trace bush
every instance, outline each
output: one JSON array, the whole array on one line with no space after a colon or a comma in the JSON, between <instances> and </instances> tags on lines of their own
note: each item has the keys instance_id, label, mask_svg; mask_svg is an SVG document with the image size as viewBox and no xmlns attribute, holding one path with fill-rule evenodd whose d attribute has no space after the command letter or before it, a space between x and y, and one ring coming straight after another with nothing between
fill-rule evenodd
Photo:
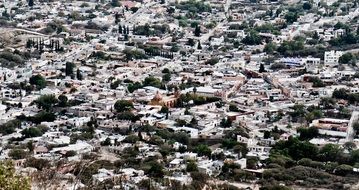
<instances>
[{"instance_id":1,"label":"bush","mask_svg":"<svg viewBox=\"0 0 359 190\"><path fill-rule=\"evenodd\" d=\"M29 157L31 158L26 159L25 164L24 162L25 167L31 167L35 168L39 170L42 170L46 168L50 167L50 162L48 160L42 159L38 159L33 157Z\"/></svg>"},{"instance_id":2,"label":"bush","mask_svg":"<svg viewBox=\"0 0 359 190\"><path fill-rule=\"evenodd\" d=\"M25 150L21 149L14 149L10 150L8 154L12 159L16 160L23 159L27 156L27 152Z\"/></svg>"},{"instance_id":3,"label":"bush","mask_svg":"<svg viewBox=\"0 0 359 190\"><path fill-rule=\"evenodd\" d=\"M21 126L21 122L19 120L15 119L16 120L11 120L1 125L0 126L0 133L4 135L6 135L14 133L16 128L19 128Z\"/></svg>"},{"instance_id":4,"label":"bush","mask_svg":"<svg viewBox=\"0 0 359 190\"><path fill-rule=\"evenodd\" d=\"M43 135L43 134L40 130L40 129L33 127L29 127L31 128L27 128L22 131L21 132L22 135L26 138L38 137Z\"/></svg>"},{"instance_id":5,"label":"bush","mask_svg":"<svg viewBox=\"0 0 359 190\"><path fill-rule=\"evenodd\" d=\"M133 110L133 103L131 101L125 100L119 100L115 103L114 107L118 113L119 112L130 111L132 108Z\"/></svg>"},{"instance_id":6,"label":"bush","mask_svg":"<svg viewBox=\"0 0 359 190\"><path fill-rule=\"evenodd\" d=\"M48 111L49 110L53 108L55 104L59 103L58 102L58 99L53 95L43 95L41 96L34 101L34 102L37 106L39 109L43 109Z\"/></svg>"},{"instance_id":7,"label":"bush","mask_svg":"<svg viewBox=\"0 0 359 190\"><path fill-rule=\"evenodd\" d=\"M29 81L31 85L35 85L38 89L41 89L46 87L46 81L44 77L43 77L39 74L37 75L33 75L32 78L31 76Z\"/></svg>"}]
</instances>

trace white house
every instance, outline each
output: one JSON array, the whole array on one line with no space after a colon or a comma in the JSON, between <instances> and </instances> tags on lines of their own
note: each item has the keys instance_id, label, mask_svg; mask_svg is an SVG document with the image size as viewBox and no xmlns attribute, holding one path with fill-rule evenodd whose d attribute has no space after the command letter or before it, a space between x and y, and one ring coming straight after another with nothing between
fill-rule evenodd
<instances>
[{"instance_id":1,"label":"white house","mask_svg":"<svg viewBox=\"0 0 359 190\"><path fill-rule=\"evenodd\" d=\"M343 52L341 51L337 51L331 50L333 51L326 51L324 55L324 64L338 64L339 59L343 54Z\"/></svg>"}]
</instances>

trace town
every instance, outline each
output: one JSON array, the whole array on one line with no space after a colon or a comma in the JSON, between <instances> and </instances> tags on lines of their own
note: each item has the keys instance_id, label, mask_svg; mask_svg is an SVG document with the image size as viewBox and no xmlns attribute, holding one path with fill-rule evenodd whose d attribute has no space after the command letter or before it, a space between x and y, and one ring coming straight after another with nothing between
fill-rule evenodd
<instances>
[{"instance_id":1,"label":"town","mask_svg":"<svg viewBox=\"0 0 359 190\"><path fill-rule=\"evenodd\" d=\"M310 189L359 189L359 0L106 0L0 0L0 9L0 190L64 190L141 189L145 190L172 189L180 190L191 189L213 190L218 189L283 190Z\"/></svg>"}]
</instances>

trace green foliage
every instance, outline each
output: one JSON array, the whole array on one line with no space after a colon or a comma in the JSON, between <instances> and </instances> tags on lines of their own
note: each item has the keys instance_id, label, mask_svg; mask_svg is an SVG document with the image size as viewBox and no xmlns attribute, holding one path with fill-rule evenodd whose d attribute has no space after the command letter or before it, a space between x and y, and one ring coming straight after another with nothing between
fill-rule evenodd
<instances>
[{"instance_id":1,"label":"green foliage","mask_svg":"<svg viewBox=\"0 0 359 190\"><path fill-rule=\"evenodd\" d=\"M296 22L299 16L298 15L295 11L295 13L291 12L288 12L285 16L286 22L289 24L293 24L291 23Z\"/></svg>"},{"instance_id":2,"label":"green foliage","mask_svg":"<svg viewBox=\"0 0 359 190\"><path fill-rule=\"evenodd\" d=\"M198 171L198 167L195 161L189 161L188 163L187 161L186 170L188 172L197 172Z\"/></svg>"},{"instance_id":3,"label":"green foliage","mask_svg":"<svg viewBox=\"0 0 359 190\"><path fill-rule=\"evenodd\" d=\"M26 138L38 137L43 135L43 134L41 130L35 127L29 127L31 128L27 128L22 131L21 132L22 135Z\"/></svg>"},{"instance_id":4,"label":"green foliage","mask_svg":"<svg viewBox=\"0 0 359 190\"><path fill-rule=\"evenodd\" d=\"M115 103L114 107L117 112L120 112L129 111L133 109L133 103L131 101L125 100L119 100Z\"/></svg>"},{"instance_id":5,"label":"green foliage","mask_svg":"<svg viewBox=\"0 0 359 190\"><path fill-rule=\"evenodd\" d=\"M127 87L128 91L131 93L138 89L142 87L142 84L140 82L136 82L134 83L129 83Z\"/></svg>"},{"instance_id":6,"label":"green foliage","mask_svg":"<svg viewBox=\"0 0 359 190\"><path fill-rule=\"evenodd\" d=\"M143 82L143 86L152 86L158 88L159 88L163 85L162 84L161 80L152 76L149 76L148 78L147 76Z\"/></svg>"},{"instance_id":7,"label":"green foliage","mask_svg":"<svg viewBox=\"0 0 359 190\"><path fill-rule=\"evenodd\" d=\"M14 164L10 161L4 161L0 163L0 189L9 190L29 190L31 189L31 185L29 179L18 175L15 173L15 169Z\"/></svg>"},{"instance_id":8,"label":"green foliage","mask_svg":"<svg viewBox=\"0 0 359 190\"><path fill-rule=\"evenodd\" d=\"M292 41L284 41L277 49L277 50L281 55L288 56L293 56L298 55L298 51L300 51L304 49L304 42L301 40L294 40Z\"/></svg>"},{"instance_id":9,"label":"green foliage","mask_svg":"<svg viewBox=\"0 0 359 190\"><path fill-rule=\"evenodd\" d=\"M341 88L343 89L335 89L333 92L332 97L337 99L341 99L348 100L349 103L353 104L357 104L359 101L359 94L357 93L350 93L345 89Z\"/></svg>"},{"instance_id":10,"label":"green foliage","mask_svg":"<svg viewBox=\"0 0 359 190\"><path fill-rule=\"evenodd\" d=\"M210 65L214 65L218 63L219 62L219 58L217 57L213 57L208 60L206 60L205 64Z\"/></svg>"},{"instance_id":11,"label":"green foliage","mask_svg":"<svg viewBox=\"0 0 359 190\"><path fill-rule=\"evenodd\" d=\"M193 14L190 15L195 15L204 12L211 12L211 8L210 5L205 3L206 2L194 0L189 0L191 1L181 2L180 4L176 4L176 8L179 9L187 11Z\"/></svg>"},{"instance_id":12,"label":"green foliage","mask_svg":"<svg viewBox=\"0 0 359 190\"><path fill-rule=\"evenodd\" d=\"M65 71L66 76L73 76L75 64L70 62L66 62Z\"/></svg>"},{"instance_id":13,"label":"green foliage","mask_svg":"<svg viewBox=\"0 0 359 190\"><path fill-rule=\"evenodd\" d=\"M162 78L163 81L168 82L171 80L171 74L169 73L167 73L163 75Z\"/></svg>"},{"instance_id":14,"label":"green foliage","mask_svg":"<svg viewBox=\"0 0 359 190\"><path fill-rule=\"evenodd\" d=\"M58 103L58 99L53 95L43 95L41 96L34 101L34 102L37 106L39 109L50 110Z\"/></svg>"},{"instance_id":15,"label":"green foliage","mask_svg":"<svg viewBox=\"0 0 359 190\"><path fill-rule=\"evenodd\" d=\"M155 161L156 162L152 162L150 165L150 168L148 172L148 174L152 177L157 178L161 178L163 177L165 173L164 174L164 169L163 165Z\"/></svg>"},{"instance_id":16,"label":"green foliage","mask_svg":"<svg viewBox=\"0 0 359 190\"><path fill-rule=\"evenodd\" d=\"M342 47L340 46L348 45L352 45L357 43L359 39L359 36L356 36L351 33L347 33L337 38L333 39L332 38L329 42L330 45L335 46Z\"/></svg>"},{"instance_id":17,"label":"green foliage","mask_svg":"<svg viewBox=\"0 0 359 190\"><path fill-rule=\"evenodd\" d=\"M197 25L195 28L194 35L198 37L200 36L201 32L200 26ZM200 43L200 42L199 41L199 43ZM199 48L198 47L198 49L199 49Z\"/></svg>"},{"instance_id":18,"label":"green foliage","mask_svg":"<svg viewBox=\"0 0 359 190\"><path fill-rule=\"evenodd\" d=\"M299 160L303 158L306 158L315 159L318 154L318 148L314 145L310 143L305 141L303 142L296 138L289 138L289 140L287 141L280 141L276 143L272 150L274 154L275 153L278 153L291 158L295 160Z\"/></svg>"},{"instance_id":19,"label":"green foliage","mask_svg":"<svg viewBox=\"0 0 359 190\"><path fill-rule=\"evenodd\" d=\"M43 111L42 111L38 113L34 116L28 118L28 120L36 124L40 124L40 123L45 121L48 122L52 122L54 121L56 117L53 112Z\"/></svg>"},{"instance_id":20,"label":"green foliage","mask_svg":"<svg viewBox=\"0 0 359 190\"><path fill-rule=\"evenodd\" d=\"M260 73L266 72L264 65L264 64L261 63L260 65L259 72Z\"/></svg>"},{"instance_id":21,"label":"green foliage","mask_svg":"<svg viewBox=\"0 0 359 190\"><path fill-rule=\"evenodd\" d=\"M121 80L117 79L119 80L116 80L110 84L110 88L113 89L117 89L121 82Z\"/></svg>"},{"instance_id":22,"label":"green foliage","mask_svg":"<svg viewBox=\"0 0 359 190\"><path fill-rule=\"evenodd\" d=\"M167 73L171 73L169 69L168 68L164 68L162 71L162 73L165 73L163 74Z\"/></svg>"},{"instance_id":23,"label":"green foliage","mask_svg":"<svg viewBox=\"0 0 359 190\"><path fill-rule=\"evenodd\" d=\"M120 5L119 0L112 0L111 2L111 6L116 7L122 6L121 5L121 3Z\"/></svg>"},{"instance_id":24,"label":"green foliage","mask_svg":"<svg viewBox=\"0 0 359 190\"><path fill-rule=\"evenodd\" d=\"M21 56L17 54L11 52L5 51L4 52L0 52L0 58L1 66L3 67L12 68L16 66L20 66L24 64L25 62L24 58Z\"/></svg>"},{"instance_id":25,"label":"green foliage","mask_svg":"<svg viewBox=\"0 0 359 190\"><path fill-rule=\"evenodd\" d=\"M111 139L110 138L106 138L105 141L101 142L101 146L108 146L112 144L111 141Z\"/></svg>"},{"instance_id":26,"label":"green foliage","mask_svg":"<svg viewBox=\"0 0 359 190\"><path fill-rule=\"evenodd\" d=\"M166 106L162 106L160 112L161 113L169 113L169 108Z\"/></svg>"},{"instance_id":27,"label":"green foliage","mask_svg":"<svg viewBox=\"0 0 359 190\"><path fill-rule=\"evenodd\" d=\"M109 56L108 56L102 51L95 51L97 52L93 52L90 57L92 57L96 58L100 60L109 60Z\"/></svg>"},{"instance_id":28,"label":"green foliage","mask_svg":"<svg viewBox=\"0 0 359 190\"><path fill-rule=\"evenodd\" d=\"M159 25L154 25L150 26L150 25L146 23L145 25L136 26L133 30L134 34L138 35L151 36L161 36L169 32L170 32L170 28L167 24Z\"/></svg>"},{"instance_id":29,"label":"green foliage","mask_svg":"<svg viewBox=\"0 0 359 190\"><path fill-rule=\"evenodd\" d=\"M44 77L42 77L39 73L38 75L34 75L30 77L29 81L31 85L35 85L38 89L41 89L46 87L46 81Z\"/></svg>"},{"instance_id":30,"label":"green foliage","mask_svg":"<svg viewBox=\"0 0 359 190\"><path fill-rule=\"evenodd\" d=\"M313 7L312 6L309 2L304 2L303 5L303 9L305 10L309 10Z\"/></svg>"},{"instance_id":31,"label":"green foliage","mask_svg":"<svg viewBox=\"0 0 359 190\"><path fill-rule=\"evenodd\" d=\"M125 55L126 60L129 61L136 59L146 59L147 57L143 52L139 50L134 50L127 49L123 50L123 52Z\"/></svg>"},{"instance_id":32,"label":"green foliage","mask_svg":"<svg viewBox=\"0 0 359 190\"><path fill-rule=\"evenodd\" d=\"M250 31L246 37L242 39L242 43L243 43L247 45L257 45L261 44L262 41L260 37L256 31L252 30L253 31Z\"/></svg>"},{"instance_id":33,"label":"green foliage","mask_svg":"<svg viewBox=\"0 0 359 190\"><path fill-rule=\"evenodd\" d=\"M20 128L21 126L21 122L19 120L15 119L16 120L11 120L5 123L0 125L0 133L4 135L6 135L14 133L16 128Z\"/></svg>"},{"instance_id":34,"label":"green foliage","mask_svg":"<svg viewBox=\"0 0 359 190\"><path fill-rule=\"evenodd\" d=\"M266 44L263 51L267 53L267 54L271 54L275 52L277 48L277 45L275 43L271 42L270 42Z\"/></svg>"},{"instance_id":35,"label":"green foliage","mask_svg":"<svg viewBox=\"0 0 359 190\"><path fill-rule=\"evenodd\" d=\"M298 128L297 130L300 134L300 135L299 139L302 140L309 140L318 136L319 134L319 132L317 128L315 127L310 127L308 128Z\"/></svg>"},{"instance_id":36,"label":"green foliage","mask_svg":"<svg viewBox=\"0 0 359 190\"><path fill-rule=\"evenodd\" d=\"M220 123L220 126L224 128L228 128L232 126L232 121L229 119L223 118Z\"/></svg>"},{"instance_id":37,"label":"green foliage","mask_svg":"<svg viewBox=\"0 0 359 190\"><path fill-rule=\"evenodd\" d=\"M125 120L134 122L138 120L139 118L139 116L135 115L130 111L124 111L117 114L117 119L121 120Z\"/></svg>"},{"instance_id":38,"label":"green foliage","mask_svg":"<svg viewBox=\"0 0 359 190\"><path fill-rule=\"evenodd\" d=\"M18 148L10 150L8 154L12 159L17 160L26 158L27 154L27 152L26 151L22 149L16 149Z\"/></svg>"},{"instance_id":39,"label":"green foliage","mask_svg":"<svg viewBox=\"0 0 359 190\"><path fill-rule=\"evenodd\" d=\"M132 144L140 140L140 138L136 135L130 135L126 137L123 141L123 142L128 143L132 143Z\"/></svg>"},{"instance_id":40,"label":"green foliage","mask_svg":"<svg viewBox=\"0 0 359 190\"><path fill-rule=\"evenodd\" d=\"M352 62L353 60L354 62L355 57L350 53L346 53L342 55L339 59L339 63L342 64L347 64Z\"/></svg>"},{"instance_id":41,"label":"green foliage","mask_svg":"<svg viewBox=\"0 0 359 190\"><path fill-rule=\"evenodd\" d=\"M325 87L325 84L324 83L320 78L316 77L310 77L308 81L308 82L312 82L313 83L313 87Z\"/></svg>"},{"instance_id":42,"label":"green foliage","mask_svg":"<svg viewBox=\"0 0 359 190\"><path fill-rule=\"evenodd\" d=\"M264 24L263 24L259 26L255 26L254 30L258 31L256 32L265 33L271 33L276 35L280 34L280 26L276 26L271 24L272 23L266 23Z\"/></svg>"},{"instance_id":43,"label":"green foliage","mask_svg":"<svg viewBox=\"0 0 359 190\"><path fill-rule=\"evenodd\" d=\"M349 165L341 164L343 165L340 165L336 168L335 173L342 176L345 176L352 173L353 171L353 167Z\"/></svg>"},{"instance_id":44,"label":"green foliage","mask_svg":"<svg viewBox=\"0 0 359 190\"><path fill-rule=\"evenodd\" d=\"M207 145L202 144L198 145L195 149L195 152L198 153L199 156L205 156L210 157L212 153L211 149L207 146Z\"/></svg>"},{"instance_id":45,"label":"green foliage","mask_svg":"<svg viewBox=\"0 0 359 190\"><path fill-rule=\"evenodd\" d=\"M58 96L58 103L59 107L66 107L68 104L68 99L66 95L62 94Z\"/></svg>"},{"instance_id":46,"label":"green foliage","mask_svg":"<svg viewBox=\"0 0 359 190\"><path fill-rule=\"evenodd\" d=\"M26 159L24 164L26 168L27 167L32 167L37 169L41 171L42 170L50 167L50 162L48 160L44 159L39 159L32 157Z\"/></svg>"}]
</instances>

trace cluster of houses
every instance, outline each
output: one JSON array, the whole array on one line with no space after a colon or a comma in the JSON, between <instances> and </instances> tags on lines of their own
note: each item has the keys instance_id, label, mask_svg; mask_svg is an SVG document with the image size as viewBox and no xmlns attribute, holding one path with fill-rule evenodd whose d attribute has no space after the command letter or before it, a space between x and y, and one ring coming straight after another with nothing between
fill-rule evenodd
<instances>
[{"instance_id":1,"label":"cluster of houses","mask_svg":"<svg viewBox=\"0 0 359 190\"><path fill-rule=\"evenodd\" d=\"M323 98L331 98L334 91L342 89L354 94L359 92L358 66L355 59L353 64L342 64L340 60L347 53L356 51L324 49L321 56L306 55L298 56L286 56L265 52L266 44L273 43L278 47L284 42L294 40L300 36L310 40L305 34L314 32L325 45L331 40L339 38L349 32L333 26L339 22L345 23L359 14L359 8L352 6L348 15L341 11L332 16L322 16L305 12L294 22L285 26L276 34L261 31L257 34L263 41L259 44L250 45L240 43L240 47L232 45L252 36L250 29L235 28L251 21L255 27L286 22L286 9L275 16L268 16L264 6L274 12L282 6L279 2L271 1L214 0L196 3L187 0L175 1L118 1L119 6L112 5L117 1L104 0L43 2L35 0L31 8L26 0L4 2L0 7L0 13L7 14L13 25L4 29L14 43L0 45L0 64L6 59L1 53L15 50L37 54L38 48L25 45L35 39L46 44L40 55L25 59L25 63L11 68L0 66L0 123L3 128L10 121L24 117L35 117L45 110L35 104L38 99L45 96L53 96L60 100L60 96L66 96L67 105L60 108L52 104L55 120L38 123L24 120L13 133L0 136L2 147L0 158L5 159L11 158L11 145L15 139L23 137L22 130L40 125L46 126L48 130L39 136L26 138L19 143L24 145L31 142L34 146L32 151L25 150L31 157L48 160L52 162L64 159L69 163L82 162L84 155L96 152L105 159L116 160L126 148L137 147L142 159L161 155L159 146L144 141L153 138L154 134L134 131L140 126L152 126L158 129L165 129L174 133L185 133L189 139L207 142L220 142L228 137L226 133L240 128L246 134L236 134L235 141L246 146L246 153L239 153L215 143L208 143L212 155L223 154L225 159L218 159L192 151L179 151L185 144L176 141L171 144L174 151L166 160L165 168L167 172L166 179L177 181L185 185L192 184L191 174L185 172L188 161L195 161L199 171L214 177L220 175L224 164L235 163L242 169L257 174L262 174L261 162L269 158L271 147L280 140L286 141L290 136L299 136L298 127L316 127L321 136L309 142L321 146L330 143L341 145L349 141L353 142L359 147L359 140L353 131L353 126L358 120L355 106L344 100L336 103L347 108L347 116L341 118L325 115L306 122L294 121L290 115L295 105L314 106L320 107ZM130 189L149 177L144 170L125 166L117 170L100 168L92 177L96 184L106 180L121 179L121 188ZM115 104L121 99L134 105L130 112L139 119L120 117ZM46 81L46 87L26 89L27 84L31 83L30 77L41 75ZM73 138L84 133L83 128L90 125L95 119L96 125L91 139ZM311 6L323 14L328 10L316 0ZM86 185L75 182L63 185L64 190ZM160 51L157 57L144 52L147 47ZM46 47L54 40L59 42L59 51ZM130 135L140 136L143 141L125 142ZM24 169L26 158L15 160L18 167ZM258 159L254 167L246 161L253 158ZM196 7L189 10L181 8L187 5ZM209 6L212 11L203 11L203 6ZM316 85L312 78L320 81L321 85ZM280 134L268 137L267 132ZM333 113L341 112L336 108L332 108ZM126 135L118 131L127 131ZM102 143L109 139L109 144ZM124 33L122 27L129 31Z\"/></svg>"}]
</instances>

